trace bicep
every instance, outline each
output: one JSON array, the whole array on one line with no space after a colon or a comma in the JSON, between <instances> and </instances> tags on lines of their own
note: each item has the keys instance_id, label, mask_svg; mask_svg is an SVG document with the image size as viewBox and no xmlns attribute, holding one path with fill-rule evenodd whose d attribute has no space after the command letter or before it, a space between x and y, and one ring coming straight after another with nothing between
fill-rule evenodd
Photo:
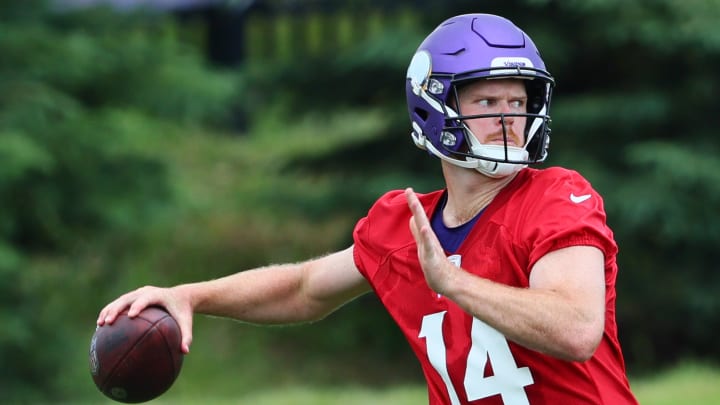
<instances>
[{"instance_id":1,"label":"bicep","mask_svg":"<svg viewBox=\"0 0 720 405\"><path fill-rule=\"evenodd\" d=\"M571 305L581 312L586 317L597 320L597 322L604 322L605 298L604 253L599 249L592 246L572 246L550 252L537 261L533 267L530 276L530 288L538 288L552 291L562 296L569 301Z\"/></svg>"},{"instance_id":2,"label":"bicep","mask_svg":"<svg viewBox=\"0 0 720 405\"><path fill-rule=\"evenodd\" d=\"M321 312L329 312L341 305L360 295L370 291L370 286L355 265L353 254L353 246L346 249L312 260L306 263L303 276L303 293L310 302L322 308Z\"/></svg>"}]
</instances>

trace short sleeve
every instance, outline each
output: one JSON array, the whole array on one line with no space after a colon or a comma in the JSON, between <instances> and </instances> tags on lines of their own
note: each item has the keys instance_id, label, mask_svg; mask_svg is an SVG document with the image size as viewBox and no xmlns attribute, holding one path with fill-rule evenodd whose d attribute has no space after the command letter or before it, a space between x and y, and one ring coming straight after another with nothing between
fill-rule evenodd
<instances>
[{"instance_id":1,"label":"short sleeve","mask_svg":"<svg viewBox=\"0 0 720 405\"><path fill-rule=\"evenodd\" d=\"M392 243L393 233L388 231L400 227L408 228L409 214L402 190L393 190L380 197L373 205L366 216L358 221L353 232L354 248L353 253L356 266L364 277L369 280L373 278L389 249L388 245Z\"/></svg>"},{"instance_id":2,"label":"short sleeve","mask_svg":"<svg viewBox=\"0 0 720 405\"><path fill-rule=\"evenodd\" d=\"M353 253L356 266L364 277L372 283L377 274L378 270L393 252L415 243L409 228L411 213L403 190L393 190L380 197L371 208L366 216L358 221L353 232L354 248ZM431 210L437 202L442 194L442 190L426 194L418 194L418 198L425 208L427 212Z\"/></svg>"},{"instance_id":3,"label":"short sleeve","mask_svg":"<svg viewBox=\"0 0 720 405\"><path fill-rule=\"evenodd\" d=\"M535 182L535 187L542 187L533 191L544 196L538 199L539 203L528 211L528 216L525 220L527 224L533 224L523 228L529 233L522 237L528 245L530 267L549 252L571 246L583 245L596 247L602 251L606 258L614 258L617 252L617 247L611 229L607 226L603 200L586 179L574 171L568 170L557 171L548 169L544 173L542 180Z\"/></svg>"}]
</instances>

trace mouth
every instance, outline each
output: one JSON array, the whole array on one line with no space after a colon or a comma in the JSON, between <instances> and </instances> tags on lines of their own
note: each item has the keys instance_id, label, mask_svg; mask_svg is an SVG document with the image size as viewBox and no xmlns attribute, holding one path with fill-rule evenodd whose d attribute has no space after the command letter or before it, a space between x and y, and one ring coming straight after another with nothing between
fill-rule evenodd
<instances>
[{"instance_id":1,"label":"mouth","mask_svg":"<svg viewBox=\"0 0 720 405\"><path fill-rule=\"evenodd\" d=\"M505 145L505 139L502 135L496 136L492 136L487 139L485 143L491 145ZM509 133L507 136L507 146L519 147L520 145L518 138L515 134Z\"/></svg>"}]
</instances>

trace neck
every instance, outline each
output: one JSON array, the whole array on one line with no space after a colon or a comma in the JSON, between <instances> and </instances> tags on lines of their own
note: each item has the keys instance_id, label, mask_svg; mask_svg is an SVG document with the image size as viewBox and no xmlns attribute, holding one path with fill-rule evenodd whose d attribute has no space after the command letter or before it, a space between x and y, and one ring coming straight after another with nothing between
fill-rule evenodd
<instances>
[{"instance_id":1,"label":"neck","mask_svg":"<svg viewBox=\"0 0 720 405\"><path fill-rule=\"evenodd\" d=\"M448 191L447 203L443 211L443 220L446 226L455 227L464 224L474 217L492 201L502 189L514 179L517 173L503 178L491 178L471 169L462 168L443 162L442 167Z\"/></svg>"}]
</instances>

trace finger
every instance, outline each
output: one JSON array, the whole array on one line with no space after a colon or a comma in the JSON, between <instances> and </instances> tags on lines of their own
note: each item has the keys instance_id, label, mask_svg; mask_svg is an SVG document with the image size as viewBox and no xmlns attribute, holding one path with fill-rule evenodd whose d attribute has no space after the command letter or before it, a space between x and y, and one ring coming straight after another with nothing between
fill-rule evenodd
<instances>
[{"instance_id":1,"label":"finger","mask_svg":"<svg viewBox=\"0 0 720 405\"><path fill-rule=\"evenodd\" d=\"M99 313L97 318L96 321L96 325L99 326L103 326L105 323L107 315L107 310L105 306Z\"/></svg>"},{"instance_id":2,"label":"finger","mask_svg":"<svg viewBox=\"0 0 720 405\"><path fill-rule=\"evenodd\" d=\"M409 227L411 232L417 244L421 243L421 238L419 234L419 230L417 228L414 215L413 217L412 215L409 221Z\"/></svg>"},{"instance_id":3,"label":"finger","mask_svg":"<svg viewBox=\"0 0 720 405\"><path fill-rule=\"evenodd\" d=\"M128 307L128 303L132 301L131 295L135 292L130 292L132 293L127 293L119 297L115 300L105 306L100 312L96 321L97 326L102 326L106 324L112 324L116 320L117 316L121 313Z\"/></svg>"},{"instance_id":4,"label":"finger","mask_svg":"<svg viewBox=\"0 0 720 405\"><path fill-rule=\"evenodd\" d=\"M150 300L146 295L141 295L131 303L128 309L128 313L127 314L129 318L134 318L139 314L146 308L155 302Z\"/></svg>"},{"instance_id":5,"label":"finger","mask_svg":"<svg viewBox=\"0 0 720 405\"><path fill-rule=\"evenodd\" d=\"M405 193L409 209L411 210L411 216L409 222L409 227L412 234L417 244L421 244L422 240L420 234L420 221L416 218L420 215L424 215L424 213L418 213L418 206L421 206L414 192L411 188L406 188Z\"/></svg>"},{"instance_id":6,"label":"finger","mask_svg":"<svg viewBox=\"0 0 720 405\"><path fill-rule=\"evenodd\" d=\"M418 205L420 205L417 196L412 188L406 188L405 190L405 194L408 205L413 215L417 215Z\"/></svg>"},{"instance_id":7,"label":"finger","mask_svg":"<svg viewBox=\"0 0 720 405\"><path fill-rule=\"evenodd\" d=\"M193 310L190 305L185 302L176 295L168 292L170 294L167 298L165 308L177 323L180 329L181 335L181 351L185 354L189 353L192 340ZM174 298L170 298L171 295Z\"/></svg>"},{"instance_id":8,"label":"finger","mask_svg":"<svg viewBox=\"0 0 720 405\"><path fill-rule=\"evenodd\" d=\"M409 206L413 215L411 218L411 231L417 243L423 246L424 249L429 252L434 250L439 243L430 223L426 213L416 194L411 188L407 188L405 191Z\"/></svg>"},{"instance_id":9,"label":"finger","mask_svg":"<svg viewBox=\"0 0 720 405\"><path fill-rule=\"evenodd\" d=\"M184 354L188 354L190 351L190 346L192 342L192 316L177 316L176 319L180 328L182 338L181 343L181 350Z\"/></svg>"},{"instance_id":10,"label":"finger","mask_svg":"<svg viewBox=\"0 0 720 405\"><path fill-rule=\"evenodd\" d=\"M405 191L407 202L413 216L414 223L419 231L423 226L430 225L425 211L416 194L412 188L407 188Z\"/></svg>"},{"instance_id":11,"label":"finger","mask_svg":"<svg viewBox=\"0 0 720 405\"><path fill-rule=\"evenodd\" d=\"M185 354L189 353L193 337L192 335L193 317L193 309L186 295L182 294L182 288L177 288L163 289L162 303L170 314L177 322L181 333L181 351Z\"/></svg>"},{"instance_id":12,"label":"finger","mask_svg":"<svg viewBox=\"0 0 720 405\"><path fill-rule=\"evenodd\" d=\"M426 257L429 259L434 259L438 255L445 257L442 250L441 246L435 234L432 230L429 225L422 228L419 232L419 238L421 242L417 242L422 248Z\"/></svg>"}]
</instances>

